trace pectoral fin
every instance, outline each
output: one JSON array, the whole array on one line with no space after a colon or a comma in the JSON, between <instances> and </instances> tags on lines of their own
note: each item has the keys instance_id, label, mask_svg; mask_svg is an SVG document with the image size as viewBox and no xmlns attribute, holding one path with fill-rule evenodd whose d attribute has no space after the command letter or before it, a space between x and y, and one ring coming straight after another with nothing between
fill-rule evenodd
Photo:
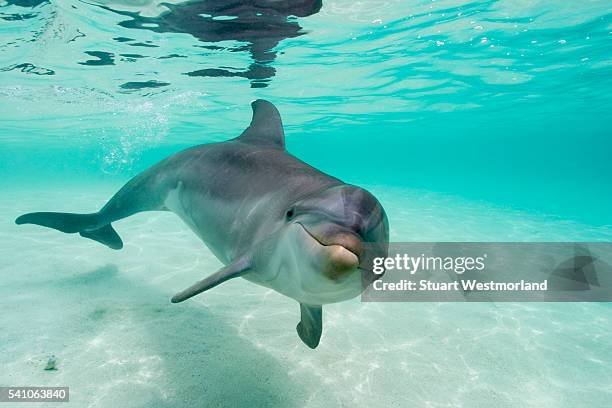
<instances>
[{"instance_id":1,"label":"pectoral fin","mask_svg":"<svg viewBox=\"0 0 612 408\"><path fill-rule=\"evenodd\" d=\"M219 271L196 283L190 287L174 295L171 300L172 303L179 303L216 286L230 279L241 276L249 272L250 266L250 262L246 259L240 259L220 269Z\"/></svg>"},{"instance_id":2,"label":"pectoral fin","mask_svg":"<svg viewBox=\"0 0 612 408\"><path fill-rule=\"evenodd\" d=\"M312 349L314 349L318 346L322 332L322 307L318 306L308 305L300 303L301 319L296 328L300 338L306 345Z\"/></svg>"}]
</instances>

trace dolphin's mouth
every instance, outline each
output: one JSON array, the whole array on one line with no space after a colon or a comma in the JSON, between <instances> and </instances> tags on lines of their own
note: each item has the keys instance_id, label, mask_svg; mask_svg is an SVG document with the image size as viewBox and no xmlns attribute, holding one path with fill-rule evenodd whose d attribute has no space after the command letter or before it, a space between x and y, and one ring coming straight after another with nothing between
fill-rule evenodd
<instances>
[{"instance_id":1,"label":"dolphin's mouth","mask_svg":"<svg viewBox=\"0 0 612 408\"><path fill-rule=\"evenodd\" d=\"M336 284L342 284L348 280L353 274L356 271L364 272L361 267L363 248L361 240L354 234L348 231L339 231L338 233L328 234L332 236L328 240L324 229L321 230L323 236L319 237L300 222L296 222L304 231L309 236L318 244L325 249L325 261L321 266L321 273Z\"/></svg>"},{"instance_id":2,"label":"dolphin's mouth","mask_svg":"<svg viewBox=\"0 0 612 408\"><path fill-rule=\"evenodd\" d=\"M339 246L350 252L352 254L361 262L361 259L359 251L351 248L341 242L333 242L325 243L323 242L313 234L300 222L296 222L307 234L322 246L326 247Z\"/></svg>"}]
</instances>

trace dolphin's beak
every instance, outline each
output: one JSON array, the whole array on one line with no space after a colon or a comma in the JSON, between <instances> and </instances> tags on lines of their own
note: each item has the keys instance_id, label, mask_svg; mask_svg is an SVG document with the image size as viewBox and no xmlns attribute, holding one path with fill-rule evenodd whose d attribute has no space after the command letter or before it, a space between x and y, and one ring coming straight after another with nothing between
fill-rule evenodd
<instances>
[{"instance_id":1,"label":"dolphin's beak","mask_svg":"<svg viewBox=\"0 0 612 408\"><path fill-rule=\"evenodd\" d=\"M340 228L334 224L323 224L306 227L303 223L297 222L309 235L323 247L324 266L322 272L327 277L332 280L336 281L346 276L357 269L360 264L360 259L364 250L363 243L360 237L353 232Z\"/></svg>"},{"instance_id":2,"label":"dolphin's beak","mask_svg":"<svg viewBox=\"0 0 612 408\"><path fill-rule=\"evenodd\" d=\"M343 246L339 245L333 245L329 246L326 246L325 250L328 257L328 263L329 267L323 270L324 275L333 280L337 280L346 276L353 271L355 271L359 266L359 259L356 254Z\"/></svg>"}]
</instances>

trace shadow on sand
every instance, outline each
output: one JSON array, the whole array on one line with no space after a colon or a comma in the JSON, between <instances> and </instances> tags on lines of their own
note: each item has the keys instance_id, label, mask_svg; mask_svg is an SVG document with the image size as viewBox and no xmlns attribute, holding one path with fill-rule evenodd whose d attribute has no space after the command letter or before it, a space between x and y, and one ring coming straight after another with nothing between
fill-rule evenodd
<instances>
[{"instance_id":1,"label":"shadow on sand","mask_svg":"<svg viewBox=\"0 0 612 408\"><path fill-rule=\"evenodd\" d=\"M82 343L82 353L77 360L92 361L102 378L91 378L92 382L106 381L114 384L111 400L124 406L171 407L181 406L198 407L282 406L287 407L299 405L306 398L295 391L300 389L274 359L239 336L235 330L200 304L171 305L167 294L161 293L143 283L132 281L114 265L109 264L86 273L74 275L63 279L38 282L40 291L51 291L66 304L76 308L82 335L77 341ZM136 362L153 359L159 363L153 365L155 372L141 372L127 373L117 368L104 370L99 368L110 362L96 361L102 353L87 355L88 346L98 338L105 338L106 353L119 351L124 356L133 355ZM66 383L71 383L71 374L87 375L72 366L65 374ZM132 378L125 383L112 375L116 372L123 378ZM132 381L139 376L144 379L144 384ZM96 406L109 406L105 402L106 396ZM80 395L89 405L88 396ZM63 361L64 366L69 366L71 361ZM78 395L78 388L70 391Z\"/></svg>"}]
</instances>

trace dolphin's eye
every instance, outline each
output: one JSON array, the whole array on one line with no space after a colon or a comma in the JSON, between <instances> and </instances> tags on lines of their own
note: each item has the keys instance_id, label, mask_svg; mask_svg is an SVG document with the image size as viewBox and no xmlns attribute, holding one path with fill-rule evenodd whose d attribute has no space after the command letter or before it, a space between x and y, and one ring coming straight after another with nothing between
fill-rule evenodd
<instances>
[{"instance_id":1,"label":"dolphin's eye","mask_svg":"<svg viewBox=\"0 0 612 408\"><path fill-rule=\"evenodd\" d=\"M291 220L293 218L294 214L294 210L295 209L291 208L286 212L286 216L287 220Z\"/></svg>"}]
</instances>

